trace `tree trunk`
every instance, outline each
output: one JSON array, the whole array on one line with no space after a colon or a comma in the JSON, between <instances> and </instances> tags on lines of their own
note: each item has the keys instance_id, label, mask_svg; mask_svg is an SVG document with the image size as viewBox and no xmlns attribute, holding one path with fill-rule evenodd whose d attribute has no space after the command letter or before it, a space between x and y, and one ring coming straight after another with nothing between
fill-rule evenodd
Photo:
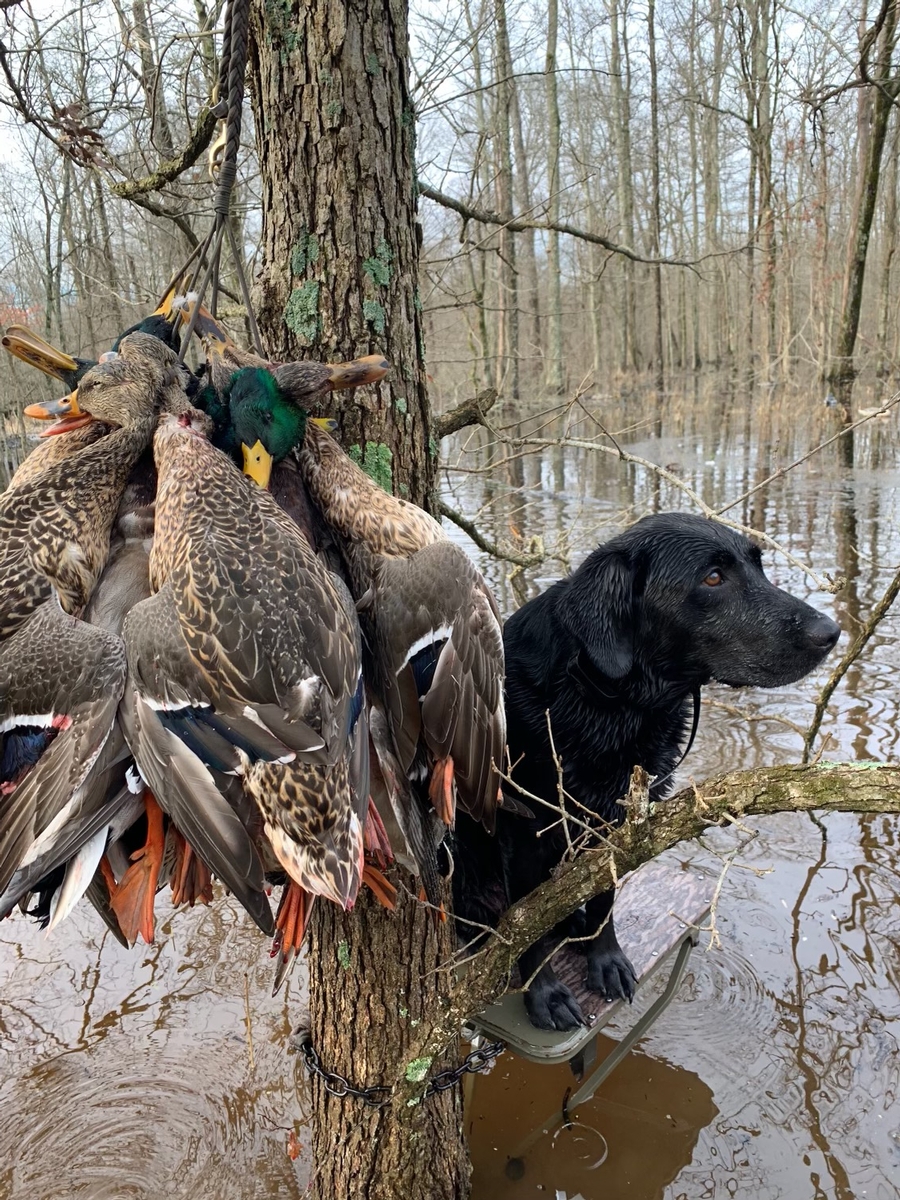
<instances>
[{"instance_id":1,"label":"tree trunk","mask_svg":"<svg viewBox=\"0 0 900 1200\"><path fill-rule=\"evenodd\" d=\"M505 0L495 0L496 38L495 69L496 82L495 135L497 150L496 183L497 209L507 219L512 220L514 187L511 139L513 73ZM500 310L498 360L505 381L503 387L511 400L519 399L519 360L518 281L515 233L505 225L500 229L499 252Z\"/></svg>"},{"instance_id":2,"label":"tree trunk","mask_svg":"<svg viewBox=\"0 0 900 1200\"><path fill-rule=\"evenodd\" d=\"M340 1074L356 1087L397 1083L396 1092L388 1106L375 1110L354 1097L339 1098L328 1093L320 1076L312 1079L314 1200L466 1200L470 1171L462 1124L462 1097L459 1085L421 1101L419 1079L458 1064L456 1035L438 1053L424 1055L409 1045L430 1024L449 994L450 973L434 971L455 949L449 922L436 931L429 912L401 890L396 913L388 915L364 888L352 913L346 915L333 904L317 900L312 920L309 953L310 1020L313 1043L326 1070ZM408 887L412 881L403 873L403 883Z\"/></svg>"},{"instance_id":3,"label":"tree trunk","mask_svg":"<svg viewBox=\"0 0 900 1200\"><path fill-rule=\"evenodd\" d=\"M558 27L559 19L558 0L548 0L547 21L547 43L545 65L545 94L547 109L548 136L547 151L548 198L548 219L552 224L560 221L560 139L561 129L558 96L557 55ZM547 390L554 395L562 394L564 386L559 232L554 229L547 233L547 275L548 283L547 318L548 340L545 380Z\"/></svg>"},{"instance_id":4,"label":"tree trunk","mask_svg":"<svg viewBox=\"0 0 900 1200\"><path fill-rule=\"evenodd\" d=\"M419 503L431 503L437 447L432 437L425 378L423 321L418 290L417 197L414 160L415 116L407 85L408 46L405 5L388 0L373 0L351 6L289 0L276 6L253 0L248 69L261 171L263 220L260 273L256 283L257 317L269 353L280 360L307 357L338 361L376 352L385 354L394 369L376 395L356 396L334 406L344 444L353 449L386 487Z\"/></svg>"},{"instance_id":5,"label":"tree trunk","mask_svg":"<svg viewBox=\"0 0 900 1200\"><path fill-rule=\"evenodd\" d=\"M290 0L276 6L253 0L249 74L262 176L263 228L257 311L268 352L280 359L307 357L340 360L378 351L386 355L394 369L375 397L332 395L344 442L386 487L425 505L431 501L436 451L426 393L421 313L416 284L418 267L413 111L408 92L406 8L389 0L375 0L348 6ZM324 1066L360 1085L402 1081L391 1106L374 1112L355 1099L330 1096L317 1079L312 1087L313 1198L326 1200L463 1200L468 1191L468 1165L461 1125L460 1087L408 1106L418 1085L404 1078L439 1068L405 1060L404 1031L412 1031L446 983L434 970L452 949L449 923L435 932L425 909L407 899L401 886L397 913L388 915L364 891L351 917L320 899L313 909L309 938L311 1038ZM397 868L394 882L413 890L412 880Z\"/></svg>"},{"instance_id":6,"label":"tree trunk","mask_svg":"<svg viewBox=\"0 0 900 1200\"><path fill-rule=\"evenodd\" d=\"M889 334L893 305L891 286L892 267L897 245L898 201L898 157L900 153L900 123L895 114L888 160L888 173L885 181L884 240L882 252L877 340L876 378L880 381L882 396L890 395L891 388L887 382L892 373L893 365L889 348Z\"/></svg>"},{"instance_id":7,"label":"tree trunk","mask_svg":"<svg viewBox=\"0 0 900 1200\"><path fill-rule=\"evenodd\" d=\"M655 18L655 0L649 0L647 15L650 74L651 142L651 257L658 258L660 254L661 230L660 168L658 93ZM665 389L665 364L663 338L663 303L661 266L657 264L652 267L654 299L654 375L657 404L657 414L660 415ZM686 354L687 348L686 329L683 333L682 343ZM682 273L682 287L685 275Z\"/></svg>"},{"instance_id":8,"label":"tree trunk","mask_svg":"<svg viewBox=\"0 0 900 1200\"><path fill-rule=\"evenodd\" d=\"M827 376L828 382L838 402L836 412L844 429L852 423L852 392L856 374L854 354L860 316L869 240L877 198L882 156L891 109L898 92L898 84L892 77L892 60L897 38L897 0L891 0L877 42L875 61L870 70L872 85L861 93L859 177L853 213L850 224L842 294L841 319ZM850 431L840 441L843 462L848 466L853 464L853 437Z\"/></svg>"},{"instance_id":9,"label":"tree trunk","mask_svg":"<svg viewBox=\"0 0 900 1200\"><path fill-rule=\"evenodd\" d=\"M630 69L627 44L627 15L620 12L620 0L609 0L610 29L610 71L615 113L614 136L617 158L617 187L620 228L624 242L633 249L635 241L635 229L630 107ZM634 261L626 258L622 262L621 350L620 365L623 374L637 367ZM623 20L621 30L619 24L620 14Z\"/></svg>"}]
</instances>

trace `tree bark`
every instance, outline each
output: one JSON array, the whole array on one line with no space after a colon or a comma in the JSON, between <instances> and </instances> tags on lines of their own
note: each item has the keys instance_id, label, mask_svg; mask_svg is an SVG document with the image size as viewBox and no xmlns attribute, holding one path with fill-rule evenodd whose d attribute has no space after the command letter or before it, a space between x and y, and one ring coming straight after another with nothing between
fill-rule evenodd
<instances>
[{"instance_id":1,"label":"tree bark","mask_svg":"<svg viewBox=\"0 0 900 1200\"><path fill-rule=\"evenodd\" d=\"M436 929L430 913L400 888L396 912L388 915L364 888L353 912L347 915L332 904L317 900L312 923L309 956L310 1018L313 1043L325 1069L342 1075L356 1086L394 1084L394 1093L386 1107L373 1110L354 1097L339 1098L327 1092L321 1077L313 1076L311 1090L313 1121L313 1200L464 1200L469 1195L469 1164L462 1124L462 1098L459 1086L422 1100L423 1079L458 1063L458 1028L436 1053L418 1054L419 1030L428 1027L449 999L451 974L435 970L455 949L449 922ZM398 869L391 878L409 887L412 880Z\"/></svg>"},{"instance_id":2,"label":"tree bark","mask_svg":"<svg viewBox=\"0 0 900 1200\"><path fill-rule=\"evenodd\" d=\"M423 320L417 285L418 253L417 196L414 159L415 117L407 82L408 43L406 9L401 0L359 0L345 5L289 0L276 4L253 0L248 78L254 109L261 180L263 222L260 271L255 290L257 318L268 351L279 360L313 357L334 361L383 352L394 369L375 394L353 395L334 406L342 440L386 487L417 502L431 504L437 446L433 439L425 381Z\"/></svg>"},{"instance_id":3,"label":"tree bark","mask_svg":"<svg viewBox=\"0 0 900 1200\"><path fill-rule=\"evenodd\" d=\"M882 156L890 114L900 86L892 76L895 70L892 61L898 33L897 0L889 0L876 45L875 61L870 72L870 86L860 91L860 155L858 185L849 232L842 295L841 318L827 375L828 382L838 402L836 412L844 429L852 423L852 394L856 373L854 354L860 316L869 242L878 192ZM849 431L840 441L844 465L853 464L853 434ZM861 70L866 62L866 51L861 54Z\"/></svg>"},{"instance_id":4,"label":"tree bark","mask_svg":"<svg viewBox=\"0 0 900 1200\"><path fill-rule=\"evenodd\" d=\"M340 393L330 397L345 445L386 488L422 504L431 504L436 452L425 381L422 318L417 289L418 255L413 111L407 84L407 12L402 0L354 0L344 5L318 0L253 1L248 69L262 179L262 266L257 282L257 311L262 335L272 357L342 360L373 352L384 353L394 369L375 397ZM355 1099L330 1096L318 1079L313 1082L312 1152L315 1164L311 1195L317 1200L458 1200L468 1193L468 1163L461 1127L461 1089L457 1086L425 1103L410 1104L405 1038L438 1000L445 983L433 970L452 950L449 924L434 929L429 913L403 892L414 884L398 867L391 875L401 891L396 914L385 913L364 890L351 917L321 899L314 907L310 927L310 1017L312 1042L326 1067L361 1085L401 1080L392 1105L374 1112ZM439 1068L438 1055L432 1064L412 1063L411 1076ZM456 1054L452 1038L444 1052Z\"/></svg>"}]
</instances>

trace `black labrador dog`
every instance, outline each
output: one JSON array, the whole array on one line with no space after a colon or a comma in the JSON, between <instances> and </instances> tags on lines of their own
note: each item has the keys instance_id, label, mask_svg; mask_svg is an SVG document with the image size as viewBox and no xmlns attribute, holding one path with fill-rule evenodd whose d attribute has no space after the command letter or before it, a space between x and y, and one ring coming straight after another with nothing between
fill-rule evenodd
<instances>
[{"instance_id":1,"label":"black labrador dog","mask_svg":"<svg viewBox=\"0 0 900 1200\"><path fill-rule=\"evenodd\" d=\"M705 518L680 512L647 517L593 552L576 571L521 608L507 621L504 633L508 738L512 777L527 791L557 803L558 779L546 723L548 711L566 793L608 823L619 824L625 812L617 802L625 794L633 766L640 763L655 780L650 797L657 801L669 793L703 683L713 680L732 686L774 687L796 681L816 667L837 642L841 630L835 622L774 585L764 576L759 549L745 537ZM567 848L557 816L540 805L533 821L502 813L493 847L469 822L458 830L457 912L471 920L493 923L501 911L547 879ZM634 996L634 970L617 943L611 911L613 891L589 901L578 932L586 936L587 986L609 1000ZM576 1000L548 963L550 953L572 926L545 935L519 961L523 979L533 978L524 999L531 1021L540 1028L569 1030L585 1020Z\"/></svg>"}]
</instances>

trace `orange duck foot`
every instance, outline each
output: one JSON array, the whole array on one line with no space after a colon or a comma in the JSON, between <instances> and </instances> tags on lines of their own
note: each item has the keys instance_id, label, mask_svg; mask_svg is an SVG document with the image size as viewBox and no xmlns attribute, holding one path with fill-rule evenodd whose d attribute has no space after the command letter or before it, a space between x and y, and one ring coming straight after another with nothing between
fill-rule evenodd
<instances>
[{"instance_id":1,"label":"orange duck foot","mask_svg":"<svg viewBox=\"0 0 900 1200\"><path fill-rule=\"evenodd\" d=\"M373 800L371 795L368 800L368 807L364 830L364 850L374 858L380 868L384 868L395 860L387 832Z\"/></svg>"},{"instance_id":2,"label":"orange duck foot","mask_svg":"<svg viewBox=\"0 0 900 1200\"><path fill-rule=\"evenodd\" d=\"M442 923L446 923L447 919L447 915L443 903L437 908L431 905L431 912L435 927ZM427 894L423 886L419 891L418 898L419 902L424 904L428 902Z\"/></svg>"},{"instance_id":3,"label":"orange duck foot","mask_svg":"<svg viewBox=\"0 0 900 1200\"><path fill-rule=\"evenodd\" d=\"M384 908L393 911L396 906L397 890L385 877L379 870L370 864L365 864L363 872L362 881L373 893L378 901Z\"/></svg>"},{"instance_id":4,"label":"orange duck foot","mask_svg":"<svg viewBox=\"0 0 900 1200\"><path fill-rule=\"evenodd\" d=\"M149 945L154 939L154 899L163 857L165 841L162 811L149 790L144 795L147 823L147 836L144 846L132 854L130 865L110 898L110 905L129 944L134 944L139 934Z\"/></svg>"},{"instance_id":5,"label":"orange duck foot","mask_svg":"<svg viewBox=\"0 0 900 1200\"><path fill-rule=\"evenodd\" d=\"M208 905L212 900L212 878L209 870L180 832L171 826L169 835L173 838L175 850L175 860L170 882L173 904L177 906L184 904L192 907L197 903Z\"/></svg>"},{"instance_id":6,"label":"orange duck foot","mask_svg":"<svg viewBox=\"0 0 900 1200\"><path fill-rule=\"evenodd\" d=\"M448 755L436 761L433 770L429 787L429 797L438 816L447 827L453 828L455 813L454 788L454 768L452 756Z\"/></svg>"},{"instance_id":7,"label":"orange duck foot","mask_svg":"<svg viewBox=\"0 0 900 1200\"><path fill-rule=\"evenodd\" d=\"M302 944L315 897L289 878L283 890L276 916L276 931L270 956L279 958L273 982L273 995L277 994L292 968Z\"/></svg>"}]
</instances>

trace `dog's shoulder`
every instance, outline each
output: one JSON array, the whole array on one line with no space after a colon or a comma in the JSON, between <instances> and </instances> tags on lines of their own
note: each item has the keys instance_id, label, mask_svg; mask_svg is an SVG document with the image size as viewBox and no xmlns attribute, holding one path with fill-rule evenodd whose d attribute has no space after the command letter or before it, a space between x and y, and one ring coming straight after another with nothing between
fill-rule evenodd
<instances>
[{"instance_id":1,"label":"dog's shoulder","mask_svg":"<svg viewBox=\"0 0 900 1200\"><path fill-rule=\"evenodd\" d=\"M550 680L559 661L565 661L567 653L571 654L576 647L570 645L572 638L559 619L557 610L569 584L569 578L556 583L539 596L529 601L507 619L504 629L504 643L508 674L512 672L546 684Z\"/></svg>"}]
</instances>

